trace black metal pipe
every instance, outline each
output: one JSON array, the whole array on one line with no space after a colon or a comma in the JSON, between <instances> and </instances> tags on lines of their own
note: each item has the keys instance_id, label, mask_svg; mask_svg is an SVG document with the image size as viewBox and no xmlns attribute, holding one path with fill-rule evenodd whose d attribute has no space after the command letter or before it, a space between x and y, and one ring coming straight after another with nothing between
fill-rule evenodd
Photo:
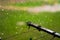
<instances>
[{"instance_id":1,"label":"black metal pipe","mask_svg":"<svg viewBox=\"0 0 60 40\"><path fill-rule=\"evenodd\" d=\"M27 22L27 25L30 26L31 26L35 28L40 31L40 30L48 33L49 34L54 35L52 36L56 37L60 38L60 34L54 31L48 29L35 24L31 23L32 22Z\"/></svg>"}]
</instances>

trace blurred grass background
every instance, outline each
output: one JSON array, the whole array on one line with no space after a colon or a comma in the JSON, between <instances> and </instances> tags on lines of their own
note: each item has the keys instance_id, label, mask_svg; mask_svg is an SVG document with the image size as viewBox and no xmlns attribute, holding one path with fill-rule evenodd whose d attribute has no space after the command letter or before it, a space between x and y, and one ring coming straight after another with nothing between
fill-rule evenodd
<instances>
[{"instance_id":1,"label":"blurred grass background","mask_svg":"<svg viewBox=\"0 0 60 40\"><path fill-rule=\"evenodd\" d=\"M60 3L60 0L0 0L0 5L8 5L21 6L38 6L48 4L49 5L53 5L59 3Z\"/></svg>"},{"instance_id":2,"label":"blurred grass background","mask_svg":"<svg viewBox=\"0 0 60 40\"><path fill-rule=\"evenodd\" d=\"M17 22L21 22L22 21L23 22L30 21L34 23L38 24L42 26L55 31L59 33L60 33L60 12L41 12L36 15L33 14L35 13L30 12L32 13L26 12L28 11L18 10L20 11L16 10L8 10L0 8L0 37L2 37L2 40L29 40L29 39L31 36L33 40L50 40L53 36L44 32L40 31L40 32L37 30L36 30L33 28L30 29L29 32L27 32L28 28L28 26L24 24L25 25L20 26L22 25L17 25L16 26ZM23 6L39 6L43 4L44 6L45 4L46 3L40 0L36 0L38 1L32 0L33 1L29 0L26 0L26 2L24 1L23 3L19 2L20 0L18 2L16 1L15 0L10 3L9 4L10 0L0 0L0 5L6 5L4 6L8 5L6 6L10 5L15 6L20 6L18 7ZM54 40L60 40L59 38L55 38ZM49 4L54 4L52 1L52 3L46 2ZM60 3L59 0L58 1L57 3ZM26 32L28 33L23 33ZM14 1L15 1L15 2L14 3Z\"/></svg>"}]
</instances>

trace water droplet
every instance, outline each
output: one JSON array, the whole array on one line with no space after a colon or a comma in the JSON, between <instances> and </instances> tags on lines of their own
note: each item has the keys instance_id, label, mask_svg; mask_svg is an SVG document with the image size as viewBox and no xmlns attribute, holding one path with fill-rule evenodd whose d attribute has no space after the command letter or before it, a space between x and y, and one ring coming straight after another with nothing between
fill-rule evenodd
<instances>
[{"instance_id":1,"label":"water droplet","mask_svg":"<svg viewBox=\"0 0 60 40\"><path fill-rule=\"evenodd\" d=\"M0 38L1 40L1 36Z\"/></svg>"},{"instance_id":2,"label":"water droplet","mask_svg":"<svg viewBox=\"0 0 60 40\"><path fill-rule=\"evenodd\" d=\"M4 11L4 9L1 10Z\"/></svg>"},{"instance_id":3,"label":"water droplet","mask_svg":"<svg viewBox=\"0 0 60 40\"><path fill-rule=\"evenodd\" d=\"M18 32L15 33L18 34Z\"/></svg>"},{"instance_id":4,"label":"water droplet","mask_svg":"<svg viewBox=\"0 0 60 40\"><path fill-rule=\"evenodd\" d=\"M44 17L47 18L47 16Z\"/></svg>"},{"instance_id":5,"label":"water droplet","mask_svg":"<svg viewBox=\"0 0 60 40\"><path fill-rule=\"evenodd\" d=\"M17 25L21 26L25 24L24 22L17 22Z\"/></svg>"},{"instance_id":6,"label":"water droplet","mask_svg":"<svg viewBox=\"0 0 60 40\"><path fill-rule=\"evenodd\" d=\"M37 37L34 37L34 39L37 39Z\"/></svg>"},{"instance_id":7,"label":"water droplet","mask_svg":"<svg viewBox=\"0 0 60 40\"><path fill-rule=\"evenodd\" d=\"M16 29L18 28L17 26Z\"/></svg>"},{"instance_id":8,"label":"water droplet","mask_svg":"<svg viewBox=\"0 0 60 40\"><path fill-rule=\"evenodd\" d=\"M9 14L7 13L6 13L7 15Z\"/></svg>"},{"instance_id":9,"label":"water droplet","mask_svg":"<svg viewBox=\"0 0 60 40\"><path fill-rule=\"evenodd\" d=\"M4 33L0 33L3 35L4 35Z\"/></svg>"},{"instance_id":10,"label":"water droplet","mask_svg":"<svg viewBox=\"0 0 60 40\"><path fill-rule=\"evenodd\" d=\"M50 19L50 23L51 22L54 20Z\"/></svg>"},{"instance_id":11,"label":"water droplet","mask_svg":"<svg viewBox=\"0 0 60 40\"><path fill-rule=\"evenodd\" d=\"M40 24L42 24L41 22Z\"/></svg>"},{"instance_id":12,"label":"water droplet","mask_svg":"<svg viewBox=\"0 0 60 40\"><path fill-rule=\"evenodd\" d=\"M20 29L23 30L23 28Z\"/></svg>"}]
</instances>

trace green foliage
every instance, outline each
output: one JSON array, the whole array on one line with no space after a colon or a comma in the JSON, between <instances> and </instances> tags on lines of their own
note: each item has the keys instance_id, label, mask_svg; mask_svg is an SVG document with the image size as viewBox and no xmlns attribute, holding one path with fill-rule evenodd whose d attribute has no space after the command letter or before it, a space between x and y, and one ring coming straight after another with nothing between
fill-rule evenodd
<instances>
[{"instance_id":1,"label":"green foliage","mask_svg":"<svg viewBox=\"0 0 60 40\"><path fill-rule=\"evenodd\" d=\"M60 3L60 1L58 0L46 0L48 1L42 0L26 0L25 2L21 1L23 2L17 2L13 4L9 4L15 6L36 6L47 5L54 5L56 3Z\"/></svg>"},{"instance_id":2,"label":"green foliage","mask_svg":"<svg viewBox=\"0 0 60 40\"><path fill-rule=\"evenodd\" d=\"M28 26L24 24L23 26L16 25L17 22L24 21L22 22L30 21L34 23L36 23L40 25L50 29L53 30L54 30L60 33L59 29L60 31L60 12L53 13L49 12L44 12L37 14L39 15L35 15L32 13L30 13L26 11L21 11L13 10L15 11L11 10L3 10L5 11L0 10L0 36L2 37L2 40L29 40L29 39L31 36L33 40L47 40L53 37L53 36L48 34L44 32L40 32L38 31L33 28L30 29L29 32L27 32L28 28ZM60 40L60 39L56 38L54 39L56 40ZM4 33L3 36L1 33ZM28 33L24 33L25 32L26 32ZM17 31L17 35L16 33ZM17 27L19 28L16 28Z\"/></svg>"}]
</instances>

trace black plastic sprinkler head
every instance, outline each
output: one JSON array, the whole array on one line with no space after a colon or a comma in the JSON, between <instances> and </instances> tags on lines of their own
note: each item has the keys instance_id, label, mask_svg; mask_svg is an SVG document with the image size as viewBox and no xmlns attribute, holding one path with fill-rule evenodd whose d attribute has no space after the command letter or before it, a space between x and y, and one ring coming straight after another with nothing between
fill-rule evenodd
<instances>
[{"instance_id":1,"label":"black plastic sprinkler head","mask_svg":"<svg viewBox=\"0 0 60 40\"><path fill-rule=\"evenodd\" d=\"M32 40L32 38L28 39L31 40Z\"/></svg>"},{"instance_id":2,"label":"black plastic sprinkler head","mask_svg":"<svg viewBox=\"0 0 60 40\"><path fill-rule=\"evenodd\" d=\"M26 22L29 27L27 28L30 29L30 23L32 22Z\"/></svg>"},{"instance_id":3,"label":"black plastic sprinkler head","mask_svg":"<svg viewBox=\"0 0 60 40\"><path fill-rule=\"evenodd\" d=\"M28 23L27 21L27 27L28 25L30 30L30 26L34 27L35 29L36 27L39 32L41 30L40 26L41 28L41 26L34 24L33 23L29 21Z\"/></svg>"},{"instance_id":4,"label":"black plastic sprinkler head","mask_svg":"<svg viewBox=\"0 0 60 40\"><path fill-rule=\"evenodd\" d=\"M35 28L40 31L40 30L52 35L54 36L52 37L56 37L60 38L60 34L54 31L48 29L35 24L31 23L32 22L27 22L27 25L30 27L31 26Z\"/></svg>"},{"instance_id":5,"label":"black plastic sprinkler head","mask_svg":"<svg viewBox=\"0 0 60 40\"><path fill-rule=\"evenodd\" d=\"M0 39L1 40L2 40L1 36Z\"/></svg>"}]
</instances>

